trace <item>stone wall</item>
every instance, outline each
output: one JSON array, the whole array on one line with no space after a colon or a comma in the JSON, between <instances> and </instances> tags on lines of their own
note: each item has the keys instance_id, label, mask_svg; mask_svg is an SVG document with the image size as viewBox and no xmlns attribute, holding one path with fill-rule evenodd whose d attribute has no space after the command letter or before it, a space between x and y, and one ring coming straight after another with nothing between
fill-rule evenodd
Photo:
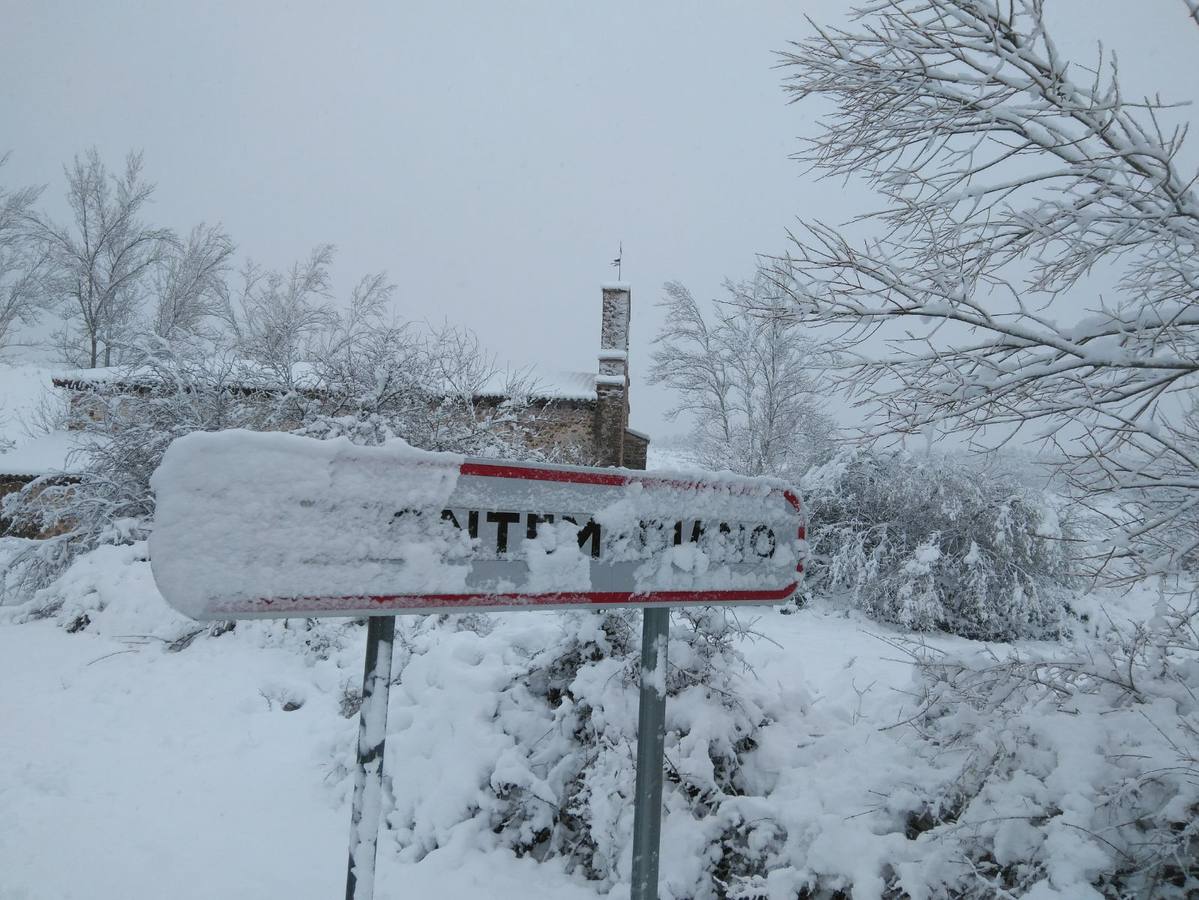
<instances>
[{"instance_id":1,"label":"stone wall","mask_svg":"<svg viewBox=\"0 0 1199 900\"><path fill-rule=\"evenodd\" d=\"M647 457L649 442L648 438L636 432L626 430L624 434L623 459L624 467L630 469L645 470L647 466Z\"/></svg>"},{"instance_id":2,"label":"stone wall","mask_svg":"<svg viewBox=\"0 0 1199 900\"><path fill-rule=\"evenodd\" d=\"M516 416L516 422L510 426L507 435L531 449L546 451L552 461L574 465L595 465L595 401L580 399L534 399ZM499 398L488 397L475 399L475 408L486 413L503 401Z\"/></svg>"}]
</instances>

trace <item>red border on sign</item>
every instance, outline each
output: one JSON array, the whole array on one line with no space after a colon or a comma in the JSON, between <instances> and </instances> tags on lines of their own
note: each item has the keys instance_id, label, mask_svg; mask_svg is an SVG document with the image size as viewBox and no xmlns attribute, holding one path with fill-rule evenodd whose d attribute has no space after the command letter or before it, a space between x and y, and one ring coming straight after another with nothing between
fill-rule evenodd
<instances>
[{"instance_id":1,"label":"red border on sign","mask_svg":"<svg viewBox=\"0 0 1199 900\"><path fill-rule=\"evenodd\" d=\"M478 461L464 461L459 468L459 474L467 476L494 477L511 479L618 486L634 482L663 485L688 489L701 488L716 489L722 487L732 488L735 492L747 493L749 489L737 491L742 485L737 482L712 483L675 478L665 478L626 472L609 472L581 471L568 468L550 468L502 463L496 464ZM797 494L788 489L773 488L770 493L781 493L786 501L797 511L801 511L801 502Z\"/></svg>"}]
</instances>

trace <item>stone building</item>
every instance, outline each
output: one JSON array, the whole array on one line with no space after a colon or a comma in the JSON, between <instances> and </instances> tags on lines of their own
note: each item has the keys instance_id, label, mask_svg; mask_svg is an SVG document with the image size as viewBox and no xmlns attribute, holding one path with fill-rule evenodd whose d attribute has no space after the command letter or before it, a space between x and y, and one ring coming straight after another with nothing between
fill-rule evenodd
<instances>
[{"instance_id":1,"label":"stone building","mask_svg":"<svg viewBox=\"0 0 1199 900\"><path fill-rule=\"evenodd\" d=\"M631 311L631 289L622 282L602 285L600 336L597 371L591 373L573 372L536 378L528 406L521 416L527 441L542 449L558 449L568 458L590 465L645 469L649 437L629 428L630 396L629 359L629 335ZM507 399L501 392L475 397L476 403L500 403Z\"/></svg>"},{"instance_id":2,"label":"stone building","mask_svg":"<svg viewBox=\"0 0 1199 900\"><path fill-rule=\"evenodd\" d=\"M602 286L598 360L593 372L539 373L534 369L530 391L517 416L521 438L534 448L557 451L561 458L581 464L645 469L649 437L628 427L630 406L629 337L632 292L626 283L610 283ZM37 478L51 477L64 482L78 480L80 434L67 431L49 434L0 456L0 495L18 490ZM95 369L54 376L53 387L68 392L72 419L78 429L86 421L99 422L113 397L128 397L131 403L155 390L153 382L122 369ZM477 408L498 407L510 398L498 384L494 390L483 389L473 400ZM249 394L264 389L258 385L235 383L224 387ZM315 387L305 392L319 400L321 389Z\"/></svg>"}]
</instances>

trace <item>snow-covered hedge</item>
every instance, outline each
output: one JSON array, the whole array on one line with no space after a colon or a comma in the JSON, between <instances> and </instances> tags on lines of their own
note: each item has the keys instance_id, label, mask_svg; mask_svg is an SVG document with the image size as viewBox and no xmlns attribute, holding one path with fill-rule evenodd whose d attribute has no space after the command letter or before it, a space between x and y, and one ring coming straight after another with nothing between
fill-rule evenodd
<instances>
[{"instance_id":1,"label":"snow-covered hedge","mask_svg":"<svg viewBox=\"0 0 1199 900\"><path fill-rule=\"evenodd\" d=\"M912 682L903 693L849 683L839 699L739 678L723 622L674 618L671 635L672 668L667 717L663 842L663 896L699 900L837 896L974 900L997 897L1191 897L1199 887L1199 705L1199 646L1194 638L1195 610L1177 607L1149 626L1113 627L1097 641L1026 645L1000 655L953 638L950 652L891 637L897 655L912 654ZM397 686L389 751L406 761L386 820L400 857L411 862L438 848L503 846L540 860L565 859L568 868L608 889L628 878L636 717L635 615L569 614L552 634L544 620L525 625L514 618L417 624Z\"/></svg>"},{"instance_id":2,"label":"snow-covered hedge","mask_svg":"<svg viewBox=\"0 0 1199 900\"><path fill-rule=\"evenodd\" d=\"M872 617L919 631L943 630L974 638L993 640L1050 636L1059 629L1068 579L1069 534L1050 502L1010 477L948 456L877 452L858 449L844 451L828 463L810 471L803 481L803 495L808 507L813 556L808 568L807 587L811 593L843 593Z\"/></svg>"}]
</instances>

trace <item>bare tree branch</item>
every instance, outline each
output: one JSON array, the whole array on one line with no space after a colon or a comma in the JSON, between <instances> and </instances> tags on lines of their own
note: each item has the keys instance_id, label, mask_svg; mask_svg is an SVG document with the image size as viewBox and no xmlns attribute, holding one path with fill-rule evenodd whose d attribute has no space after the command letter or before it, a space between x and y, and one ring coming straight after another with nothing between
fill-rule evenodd
<instances>
[{"instance_id":1,"label":"bare tree branch","mask_svg":"<svg viewBox=\"0 0 1199 900\"><path fill-rule=\"evenodd\" d=\"M42 189L33 187L12 191L0 187L0 352L10 343L13 329L20 324L31 324L45 305L46 299L44 282L47 266L47 254L35 246L29 226L29 215ZM6 163L8 154L0 155L0 169Z\"/></svg>"},{"instance_id":2,"label":"bare tree branch","mask_svg":"<svg viewBox=\"0 0 1199 900\"><path fill-rule=\"evenodd\" d=\"M68 349L79 354L71 361L90 367L114 364L116 346L130 337L149 274L178 242L171 230L146 226L141 218L155 187L142 179L142 155L129 153L122 175L111 175L94 147L64 170L67 181L67 198L74 220L68 225L59 225L36 213L28 218L47 257L47 286L54 300L64 306L68 320L79 323L81 346L68 341Z\"/></svg>"},{"instance_id":3,"label":"bare tree branch","mask_svg":"<svg viewBox=\"0 0 1199 900\"><path fill-rule=\"evenodd\" d=\"M857 395L876 402L892 429L907 433L931 426L999 439L1028 428L1065 450L1076 488L1112 499L1105 507L1121 522L1131 512L1118 498L1133 501L1151 526L1126 531L1118 552L1153 570L1194 567L1197 532L1186 485L1194 482L1199 436L1192 409L1199 370L1199 175L1180 169L1179 156L1188 129L1163 125L1172 108L1157 97L1133 102L1121 92L1115 60L1102 51L1091 69L1065 59L1046 28L1040 0L881 0L857 10L853 27L823 30L781 56L792 98L823 97L835 108L798 157L826 176L863 178L881 195L883 207L851 226L872 228L877 236L864 241L820 222L804 222L776 267L776 283L791 295L797 323L836 327ZM1081 298L1090 309L1075 322L1062 313Z\"/></svg>"}]
</instances>

